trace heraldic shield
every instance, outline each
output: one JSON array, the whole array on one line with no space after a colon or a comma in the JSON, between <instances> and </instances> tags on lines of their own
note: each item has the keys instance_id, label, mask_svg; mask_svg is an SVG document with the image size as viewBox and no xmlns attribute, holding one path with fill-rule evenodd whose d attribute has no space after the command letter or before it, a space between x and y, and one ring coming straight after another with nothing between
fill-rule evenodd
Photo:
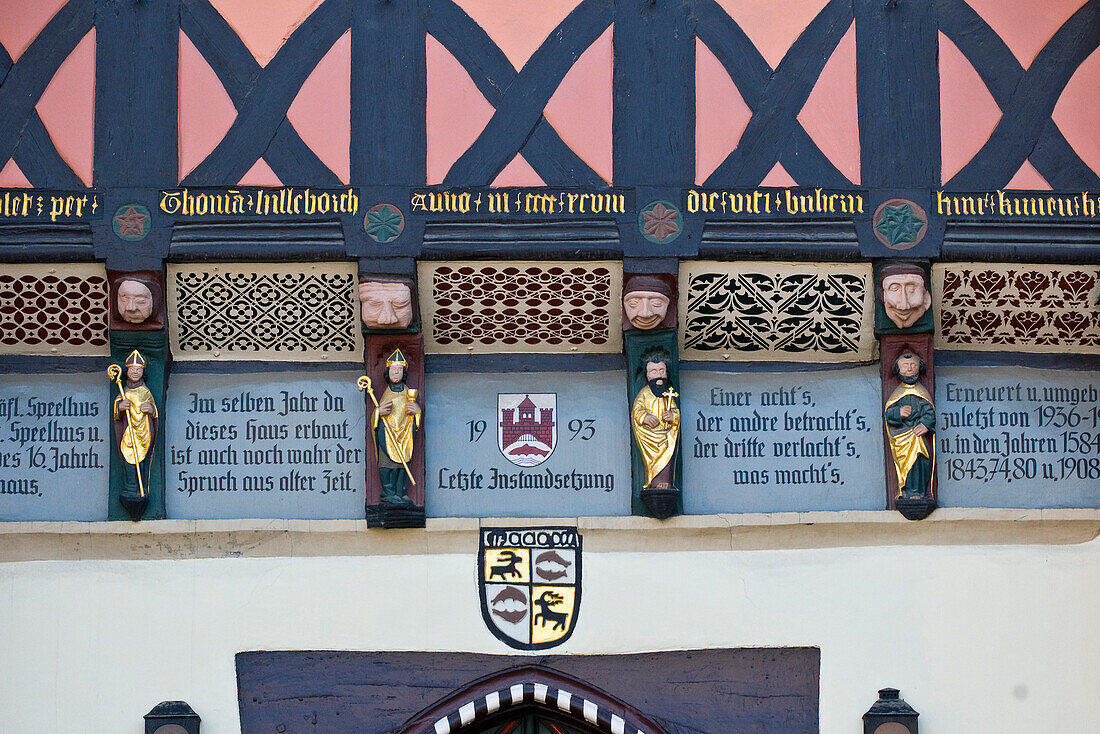
<instances>
[{"instance_id":1,"label":"heraldic shield","mask_svg":"<svg viewBox=\"0 0 1100 734\"><path fill-rule=\"evenodd\" d=\"M556 447L556 393L540 394L498 394L498 448L504 457L517 466L530 467L540 464L548 459Z\"/></svg>"},{"instance_id":2,"label":"heraldic shield","mask_svg":"<svg viewBox=\"0 0 1100 734\"><path fill-rule=\"evenodd\" d=\"M482 528L480 533L479 564L479 587L482 614L487 626L496 637L512 648L524 650L547 649L561 644L572 635L579 609L581 594L581 538L575 527Z\"/></svg>"}]
</instances>

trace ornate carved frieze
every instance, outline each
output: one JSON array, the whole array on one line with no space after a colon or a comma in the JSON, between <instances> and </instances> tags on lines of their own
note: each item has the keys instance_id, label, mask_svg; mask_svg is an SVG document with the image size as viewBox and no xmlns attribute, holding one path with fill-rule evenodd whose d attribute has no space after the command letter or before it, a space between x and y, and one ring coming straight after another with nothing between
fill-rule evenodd
<instances>
[{"instance_id":1,"label":"ornate carved frieze","mask_svg":"<svg viewBox=\"0 0 1100 734\"><path fill-rule=\"evenodd\" d=\"M611 353L621 351L621 264L608 262L465 262L421 263L419 267L420 300L424 321L425 350L435 353L457 353L498 352Z\"/></svg>"},{"instance_id":2,"label":"ornate carved frieze","mask_svg":"<svg viewBox=\"0 0 1100 734\"><path fill-rule=\"evenodd\" d=\"M1100 267L1093 265L1065 265L951 263L933 265L933 295L939 309L935 345L937 349L995 351L1100 353Z\"/></svg>"},{"instance_id":3,"label":"ornate carved frieze","mask_svg":"<svg viewBox=\"0 0 1100 734\"><path fill-rule=\"evenodd\" d=\"M358 311L356 264L352 263L264 264L168 265L168 293L171 345L175 359L275 360L300 361L323 359L357 359L363 347Z\"/></svg>"},{"instance_id":4,"label":"ornate carved frieze","mask_svg":"<svg viewBox=\"0 0 1100 734\"><path fill-rule=\"evenodd\" d=\"M833 362L870 360L873 354L874 299L872 273L870 264L719 262L683 262L680 275L680 303L681 357L690 360L760 360Z\"/></svg>"},{"instance_id":5,"label":"ornate carved frieze","mask_svg":"<svg viewBox=\"0 0 1100 734\"><path fill-rule=\"evenodd\" d=\"M58 354L68 356L101 356L109 353L107 326L109 309L107 279L102 263L79 263L75 264L33 264L5 265L0 272L0 354Z\"/></svg>"}]
</instances>

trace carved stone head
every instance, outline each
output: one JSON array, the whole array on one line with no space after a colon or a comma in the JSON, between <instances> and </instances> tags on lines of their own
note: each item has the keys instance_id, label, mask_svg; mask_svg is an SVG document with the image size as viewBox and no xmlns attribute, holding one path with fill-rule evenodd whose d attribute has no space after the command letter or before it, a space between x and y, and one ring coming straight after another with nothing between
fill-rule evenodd
<instances>
[{"instance_id":1,"label":"carved stone head","mask_svg":"<svg viewBox=\"0 0 1100 734\"><path fill-rule=\"evenodd\" d=\"M358 292L361 305L361 315L363 323L370 329L389 330L407 329L414 319L414 310L412 289L408 281L375 279L365 279L359 283Z\"/></svg>"},{"instance_id":2,"label":"carved stone head","mask_svg":"<svg viewBox=\"0 0 1100 734\"><path fill-rule=\"evenodd\" d=\"M127 379L128 386L136 386L144 383L144 375L147 362L138 350L134 349L128 356L125 362Z\"/></svg>"},{"instance_id":3,"label":"carved stone head","mask_svg":"<svg viewBox=\"0 0 1100 734\"><path fill-rule=\"evenodd\" d=\"M122 319L131 324L143 324L153 313L153 295L151 289L139 280L128 278L124 278L119 281L116 297L117 310Z\"/></svg>"},{"instance_id":4,"label":"carved stone head","mask_svg":"<svg viewBox=\"0 0 1100 734\"><path fill-rule=\"evenodd\" d=\"M651 361L646 363L645 368L647 382L661 378L667 379L668 376L666 363L662 361Z\"/></svg>"},{"instance_id":5,"label":"carved stone head","mask_svg":"<svg viewBox=\"0 0 1100 734\"><path fill-rule=\"evenodd\" d=\"M623 290L623 306L625 318L634 329L648 330L660 327L666 320L672 297L672 288L661 279L649 276L634 276L628 280Z\"/></svg>"},{"instance_id":6,"label":"carved stone head","mask_svg":"<svg viewBox=\"0 0 1100 734\"><path fill-rule=\"evenodd\" d=\"M163 274L159 271L146 270L136 271L107 270L110 287L110 320L109 325L112 330L129 331L148 331L162 329L165 325L165 315Z\"/></svg>"},{"instance_id":7,"label":"carved stone head","mask_svg":"<svg viewBox=\"0 0 1100 734\"><path fill-rule=\"evenodd\" d=\"M637 364L636 373L639 379L639 388L643 380L649 386L654 395L662 395L671 385L670 355L663 349L659 347L653 347L646 350L641 356Z\"/></svg>"},{"instance_id":8,"label":"carved stone head","mask_svg":"<svg viewBox=\"0 0 1100 734\"><path fill-rule=\"evenodd\" d=\"M905 329L914 325L930 308L932 300L927 284L926 273L920 266L905 264L896 264L884 267L880 272L880 296L887 316L899 329Z\"/></svg>"},{"instance_id":9,"label":"carved stone head","mask_svg":"<svg viewBox=\"0 0 1100 734\"><path fill-rule=\"evenodd\" d=\"M914 354L910 351L906 351L896 359L893 371L896 376L903 382L910 384L915 383L919 377L925 370L925 365L922 359Z\"/></svg>"}]
</instances>

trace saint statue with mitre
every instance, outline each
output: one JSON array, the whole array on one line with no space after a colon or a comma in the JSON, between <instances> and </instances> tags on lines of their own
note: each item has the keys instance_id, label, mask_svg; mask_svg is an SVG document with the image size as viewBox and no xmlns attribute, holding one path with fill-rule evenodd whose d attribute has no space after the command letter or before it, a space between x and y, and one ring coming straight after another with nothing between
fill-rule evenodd
<instances>
[{"instance_id":1,"label":"saint statue with mitre","mask_svg":"<svg viewBox=\"0 0 1100 734\"><path fill-rule=\"evenodd\" d=\"M125 360L125 383L121 379L121 370L113 364L107 373L118 383L119 395L113 403L113 417L117 444L122 461L134 468L123 472L124 485L120 501L137 521L148 504L147 482L143 481L142 462L151 454L158 427L158 414L153 395L146 385L144 380L147 361L135 348Z\"/></svg>"},{"instance_id":2,"label":"saint statue with mitre","mask_svg":"<svg viewBox=\"0 0 1100 734\"><path fill-rule=\"evenodd\" d=\"M413 501L408 496L406 490L407 483L411 481L415 484L409 465L414 452L414 434L420 428L422 409L418 401L419 391L406 386L408 362L400 350L396 349L385 362L385 376L386 386L372 416L371 426L375 436L375 443L382 489L381 504L398 505L412 505Z\"/></svg>"}]
</instances>

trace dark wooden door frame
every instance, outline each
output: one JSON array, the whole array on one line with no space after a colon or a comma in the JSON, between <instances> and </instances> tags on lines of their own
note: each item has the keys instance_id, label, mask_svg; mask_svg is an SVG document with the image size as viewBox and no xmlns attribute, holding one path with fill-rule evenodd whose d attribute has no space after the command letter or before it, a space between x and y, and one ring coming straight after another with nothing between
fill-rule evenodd
<instances>
[{"instance_id":1,"label":"dark wooden door frame","mask_svg":"<svg viewBox=\"0 0 1100 734\"><path fill-rule=\"evenodd\" d=\"M582 680L542 666L528 665L508 669L476 680L458 689L412 717L396 730L394 734L449 734L467 730L503 713L514 714L542 711L582 728L615 734L668 734L661 726L620 700Z\"/></svg>"}]
</instances>

